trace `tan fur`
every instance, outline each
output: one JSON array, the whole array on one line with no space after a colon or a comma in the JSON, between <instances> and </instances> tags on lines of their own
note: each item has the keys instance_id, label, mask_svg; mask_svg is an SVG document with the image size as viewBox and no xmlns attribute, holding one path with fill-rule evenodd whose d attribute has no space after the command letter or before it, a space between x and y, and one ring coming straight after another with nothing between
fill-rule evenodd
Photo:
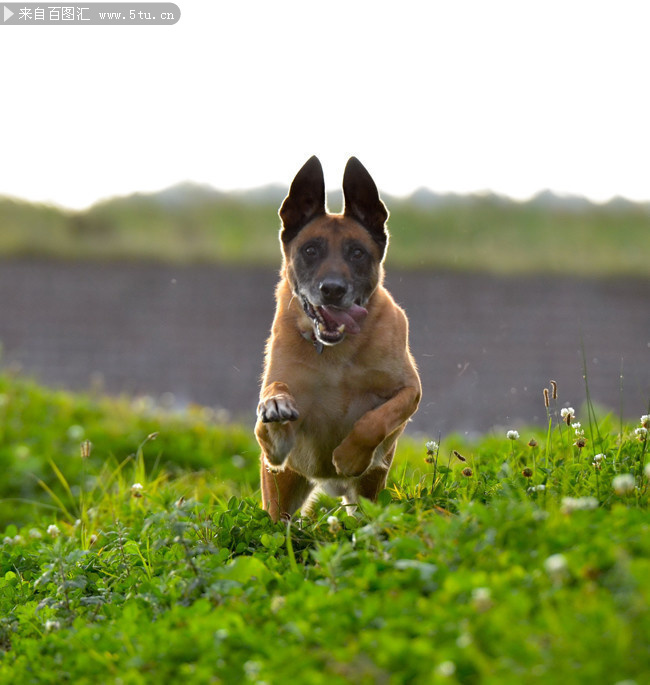
<instances>
[{"instance_id":1,"label":"tan fur","mask_svg":"<svg viewBox=\"0 0 650 685\"><path fill-rule=\"evenodd\" d=\"M354 219L344 215L325 214L310 221L284 249L284 263L276 294L276 313L267 347L258 416L265 410L298 417L292 420L265 422L259 417L254 431L262 451L261 484L263 506L274 520L290 516L304 505L316 486L351 503L361 496L374 499L384 486L398 439L411 415L416 411L421 395L420 381L408 345L408 324L405 314L382 285L382 268L380 251L364 227ZM372 254L378 284L365 306L368 312L359 332L318 353L309 338L313 323L292 291L289 275L296 250L315 235L326 237L332 250L325 268L345 270L345 265L335 263L340 257L336 241L352 238L363 243Z\"/></svg>"}]
</instances>

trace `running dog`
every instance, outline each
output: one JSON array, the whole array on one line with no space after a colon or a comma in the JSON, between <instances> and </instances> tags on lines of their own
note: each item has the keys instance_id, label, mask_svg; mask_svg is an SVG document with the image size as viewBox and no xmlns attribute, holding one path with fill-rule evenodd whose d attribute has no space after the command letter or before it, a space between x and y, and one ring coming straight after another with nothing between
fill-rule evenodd
<instances>
[{"instance_id":1,"label":"running dog","mask_svg":"<svg viewBox=\"0 0 650 685\"><path fill-rule=\"evenodd\" d=\"M354 156L348 160L343 177L344 211L340 214L327 213L324 177L320 161L314 156L299 170L280 209L283 264L276 292L276 312L267 346L255 434L261 448L261 501L273 520L286 519L308 505L310 498L319 488L351 505L363 497L374 500L385 485L398 439L421 400L421 383L408 345L408 324L406 315L383 286L383 263L389 238L386 223L389 214L368 171Z\"/></svg>"}]
</instances>

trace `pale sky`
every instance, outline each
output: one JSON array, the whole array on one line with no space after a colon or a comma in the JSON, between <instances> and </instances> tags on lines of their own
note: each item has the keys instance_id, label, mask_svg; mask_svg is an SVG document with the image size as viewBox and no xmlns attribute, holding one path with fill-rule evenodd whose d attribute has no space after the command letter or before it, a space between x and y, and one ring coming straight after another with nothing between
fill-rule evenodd
<instances>
[{"instance_id":1,"label":"pale sky","mask_svg":"<svg viewBox=\"0 0 650 685\"><path fill-rule=\"evenodd\" d=\"M437 191L472 192L489 190L523 199L547 188L603 201L619 194L634 200L650 200L650 5L647 0L478 1L340 0L318 3L307 0L216 1L176 0L183 16L175 26L0 26L0 193L79 209L108 196L158 190L188 179L226 190L289 181L312 153L322 158L329 188L338 188L348 156L359 156L382 190L400 195L424 186Z\"/></svg>"}]
</instances>

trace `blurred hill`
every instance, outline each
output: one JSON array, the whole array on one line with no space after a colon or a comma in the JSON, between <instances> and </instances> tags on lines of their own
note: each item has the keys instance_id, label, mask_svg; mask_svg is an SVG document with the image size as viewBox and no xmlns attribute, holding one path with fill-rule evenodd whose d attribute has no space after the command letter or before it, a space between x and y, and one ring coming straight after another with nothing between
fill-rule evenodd
<instances>
[{"instance_id":1,"label":"blurred hill","mask_svg":"<svg viewBox=\"0 0 650 685\"><path fill-rule=\"evenodd\" d=\"M524 203L493 194L470 195L440 194L421 188L406 199L382 195L390 211L391 246L388 259L391 265L419 269L440 268L504 274L557 273L576 275L621 275L650 276L650 261L646 247L650 226L650 204L636 204L619 197L605 204L595 204L584 198L558 195L546 190ZM156 193L131 195L103 201L81 212L0 197L0 257L31 256L82 259L145 259L171 263L220 263L275 265L279 263L277 210L288 189L276 184L251 190L225 193L205 185L182 183ZM341 192L328 194L329 204L333 211L341 210Z\"/></svg>"}]
</instances>

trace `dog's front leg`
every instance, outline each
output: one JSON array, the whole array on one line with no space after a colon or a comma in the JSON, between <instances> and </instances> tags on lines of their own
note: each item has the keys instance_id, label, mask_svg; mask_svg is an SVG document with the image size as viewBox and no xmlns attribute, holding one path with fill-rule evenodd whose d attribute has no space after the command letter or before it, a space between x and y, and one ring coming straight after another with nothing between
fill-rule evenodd
<instances>
[{"instance_id":1,"label":"dog's front leg","mask_svg":"<svg viewBox=\"0 0 650 685\"><path fill-rule=\"evenodd\" d=\"M274 382L263 388L257 410L257 420L255 431L258 442L264 453L264 458L270 467L278 467L282 466L293 446L295 437L295 430L292 423L300 417L295 401L286 383Z\"/></svg>"},{"instance_id":2,"label":"dog's front leg","mask_svg":"<svg viewBox=\"0 0 650 685\"><path fill-rule=\"evenodd\" d=\"M351 431L333 452L333 462L338 474L347 477L361 476L371 465L376 448L383 443L385 439L405 424L417 408L421 393L419 388L409 386L401 389L394 396L378 407L368 412L356 421Z\"/></svg>"},{"instance_id":3,"label":"dog's front leg","mask_svg":"<svg viewBox=\"0 0 650 685\"><path fill-rule=\"evenodd\" d=\"M288 468L280 472L270 472L263 462L261 468L261 482L262 506L269 514L273 521L290 518L294 513L300 509L308 498L313 486L308 479Z\"/></svg>"}]
</instances>

